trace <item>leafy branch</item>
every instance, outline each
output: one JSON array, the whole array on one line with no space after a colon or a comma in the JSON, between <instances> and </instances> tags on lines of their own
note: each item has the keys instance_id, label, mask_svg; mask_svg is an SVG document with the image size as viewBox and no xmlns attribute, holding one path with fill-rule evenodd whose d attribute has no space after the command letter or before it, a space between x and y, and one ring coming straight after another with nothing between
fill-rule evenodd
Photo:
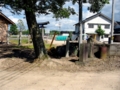
<instances>
[{"instance_id":1,"label":"leafy branch","mask_svg":"<svg viewBox=\"0 0 120 90\"><path fill-rule=\"evenodd\" d=\"M105 33L105 31L100 27L102 26L98 25L98 29L95 31L99 36L103 36Z\"/></svg>"}]
</instances>

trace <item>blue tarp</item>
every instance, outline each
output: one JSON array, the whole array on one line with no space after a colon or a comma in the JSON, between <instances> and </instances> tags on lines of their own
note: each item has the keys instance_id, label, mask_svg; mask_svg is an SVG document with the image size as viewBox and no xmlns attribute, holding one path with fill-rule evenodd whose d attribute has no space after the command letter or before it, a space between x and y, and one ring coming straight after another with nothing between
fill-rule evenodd
<instances>
[{"instance_id":1,"label":"blue tarp","mask_svg":"<svg viewBox=\"0 0 120 90\"><path fill-rule=\"evenodd\" d=\"M61 35L57 36L56 36L55 40L58 41L63 41L67 40L68 36L64 36Z\"/></svg>"}]
</instances>

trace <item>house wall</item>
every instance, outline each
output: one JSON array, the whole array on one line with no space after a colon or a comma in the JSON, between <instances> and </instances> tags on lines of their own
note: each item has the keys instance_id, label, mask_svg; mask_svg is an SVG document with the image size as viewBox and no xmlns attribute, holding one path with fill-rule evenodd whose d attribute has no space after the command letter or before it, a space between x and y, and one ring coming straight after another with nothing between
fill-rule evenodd
<instances>
[{"instance_id":1,"label":"house wall","mask_svg":"<svg viewBox=\"0 0 120 90\"><path fill-rule=\"evenodd\" d=\"M75 25L75 33L79 33L79 25Z\"/></svg>"},{"instance_id":2,"label":"house wall","mask_svg":"<svg viewBox=\"0 0 120 90\"><path fill-rule=\"evenodd\" d=\"M102 17L98 16L98 17L92 19L84 23L84 29L85 35L84 39L88 38L87 37L88 32L90 34L96 33L95 32L98 27L98 25L101 25L101 27L104 31L105 30L105 34L110 34L111 28L111 22L106 19ZM102 40L100 37L100 41L104 41L108 41L108 38L105 38ZM110 24L108 25L110 25L109 29L105 29L105 24L106 25ZM94 28L89 28L89 24L93 24L94 26Z\"/></svg>"},{"instance_id":3,"label":"house wall","mask_svg":"<svg viewBox=\"0 0 120 90\"><path fill-rule=\"evenodd\" d=\"M8 22L4 19L1 17L0 18L0 42L6 42L6 38L8 29Z\"/></svg>"},{"instance_id":4,"label":"house wall","mask_svg":"<svg viewBox=\"0 0 120 90\"><path fill-rule=\"evenodd\" d=\"M75 27L75 34L73 36L77 38L78 36L79 38L79 30L80 32L79 26L80 28L79 24L76 24ZM84 40L84 32L82 34L82 40ZM81 31L84 31L84 26L83 24L82 26L83 30Z\"/></svg>"}]
</instances>

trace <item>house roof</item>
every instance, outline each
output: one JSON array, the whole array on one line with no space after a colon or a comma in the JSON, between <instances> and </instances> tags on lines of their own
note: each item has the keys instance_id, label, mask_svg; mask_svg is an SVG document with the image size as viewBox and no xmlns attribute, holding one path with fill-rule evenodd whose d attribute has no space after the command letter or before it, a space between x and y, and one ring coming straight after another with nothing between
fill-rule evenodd
<instances>
[{"instance_id":1,"label":"house roof","mask_svg":"<svg viewBox=\"0 0 120 90\"><path fill-rule=\"evenodd\" d=\"M118 21L117 20L117 24L120 25L120 22Z\"/></svg>"},{"instance_id":2,"label":"house roof","mask_svg":"<svg viewBox=\"0 0 120 90\"><path fill-rule=\"evenodd\" d=\"M120 25L116 25L114 29L120 29Z\"/></svg>"},{"instance_id":3,"label":"house roof","mask_svg":"<svg viewBox=\"0 0 120 90\"><path fill-rule=\"evenodd\" d=\"M36 23L39 25L45 25L49 24L49 21L44 22Z\"/></svg>"},{"instance_id":4,"label":"house roof","mask_svg":"<svg viewBox=\"0 0 120 90\"><path fill-rule=\"evenodd\" d=\"M100 12L92 16L87 18L84 20L82 21L84 22L88 21L96 17L100 16L108 20L109 21L111 21L111 19L104 15Z\"/></svg>"},{"instance_id":5,"label":"house roof","mask_svg":"<svg viewBox=\"0 0 120 90\"><path fill-rule=\"evenodd\" d=\"M49 21L45 21L47 22L41 22L37 23L39 26L39 28L45 28L47 27L43 26L49 24Z\"/></svg>"},{"instance_id":6,"label":"house roof","mask_svg":"<svg viewBox=\"0 0 120 90\"><path fill-rule=\"evenodd\" d=\"M99 16L100 16L106 19L111 22L111 19L100 12L96 14L90 17L89 17L82 21L84 23L90 20ZM75 25L76 25L80 23L76 23ZM114 23L117 24L117 22Z\"/></svg>"},{"instance_id":7,"label":"house roof","mask_svg":"<svg viewBox=\"0 0 120 90\"><path fill-rule=\"evenodd\" d=\"M0 16L1 16L6 20L7 20L9 24L16 24L6 16L1 12L0 11Z\"/></svg>"},{"instance_id":8,"label":"house roof","mask_svg":"<svg viewBox=\"0 0 120 90\"><path fill-rule=\"evenodd\" d=\"M39 25L39 28L47 28L43 25Z\"/></svg>"}]
</instances>

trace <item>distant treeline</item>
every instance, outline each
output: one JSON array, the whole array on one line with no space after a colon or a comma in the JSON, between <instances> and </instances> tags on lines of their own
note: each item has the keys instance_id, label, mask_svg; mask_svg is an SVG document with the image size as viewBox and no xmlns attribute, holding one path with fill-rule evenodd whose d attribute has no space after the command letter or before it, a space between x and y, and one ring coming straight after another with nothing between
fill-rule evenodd
<instances>
[{"instance_id":1,"label":"distant treeline","mask_svg":"<svg viewBox=\"0 0 120 90\"><path fill-rule=\"evenodd\" d=\"M51 30L50 33L50 35L54 35L55 32L57 35L60 35L60 31L56 30Z\"/></svg>"},{"instance_id":2,"label":"distant treeline","mask_svg":"<svg viewBox=\"0 0 120 90\"><path fill-rule=\"evenodd\" d=\"M29 30L25 30L23 31L22 32L23 35L28 35L29 34Z\"/></svg>"},{"instance_id":3,"label":"distant treeline","mask_svg":"<svg viewBox=\"0 0 120 90\"><path fill-rule=\"evenodd\" d=\"M50 33L50 35L54 35L55 31L57 35L60 35L64 33L67 33L71 35L73 32L74 31L61 31L55 30L51 30Z\"/></svg>"}]
</instances>

